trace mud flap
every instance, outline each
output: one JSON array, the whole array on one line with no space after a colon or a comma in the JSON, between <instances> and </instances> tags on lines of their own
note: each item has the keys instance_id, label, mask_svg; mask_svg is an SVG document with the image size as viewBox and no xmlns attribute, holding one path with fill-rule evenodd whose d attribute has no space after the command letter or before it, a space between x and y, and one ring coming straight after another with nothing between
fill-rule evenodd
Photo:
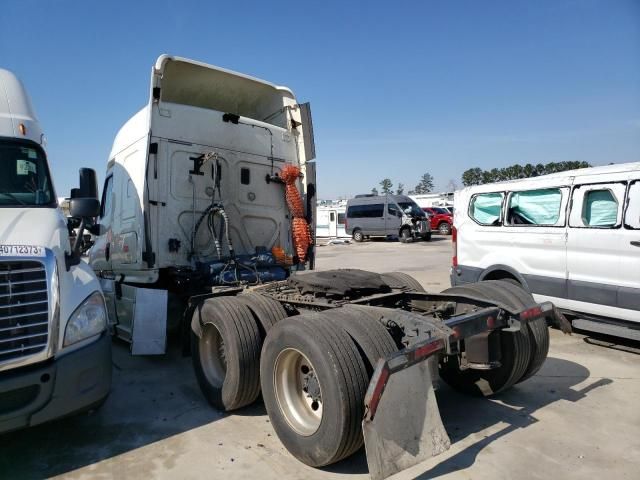
<instances>
[{"instance_id":1,"label":"mud flap","mask_svg":"<svg viewBox=\"0 0 640 480\"><path fill-rule=\"evenodd\" d=\"M433 365L437 365L435 356L428 361L407 362L403 365L394 367L393 360L386 361L381 359L377 366L369 387L365 401L367 412L362 424L368 466L370 475L373 480L381 480L448 450L450 446L450 440L442 423L432 382Z\"/></svg>"}]
</instances>

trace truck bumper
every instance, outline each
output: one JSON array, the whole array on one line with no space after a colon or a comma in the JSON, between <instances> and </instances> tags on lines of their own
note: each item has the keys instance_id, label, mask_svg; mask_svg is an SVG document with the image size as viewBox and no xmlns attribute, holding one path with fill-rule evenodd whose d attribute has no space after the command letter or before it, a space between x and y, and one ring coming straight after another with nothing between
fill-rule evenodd
<instances>
[{"instance_id":1,"label":"truck bumper","mask_svg":"<svg viewBox=\"0 0 640 480\"><path fill-rule=\"evenodd\" d=\"M0 433L39 424L85 410L101 403L108 395L111 385L111 340L109 335L105 332L94 342L78 350L45 362L0 373Z\"/></svg>"}]
</instances>

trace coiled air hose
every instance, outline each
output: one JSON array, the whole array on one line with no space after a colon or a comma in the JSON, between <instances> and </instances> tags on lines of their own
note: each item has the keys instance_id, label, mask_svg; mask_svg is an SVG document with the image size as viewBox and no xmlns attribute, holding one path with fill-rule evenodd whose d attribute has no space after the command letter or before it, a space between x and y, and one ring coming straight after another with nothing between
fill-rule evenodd
<instances>
[{"instance_id":1,"label":"coiled air hose","mask_svg":"<svg viewBox=\"0 0 640 480\"><path fill-rule=\"evenodd\" d=\"M227 213L222 205L217 203L210 205L203 211L194 228L194 233L192 239L192 252L195 252L195 237L204 219L207 218L207 224L213 240L218 258L222 258L222 250L221 243L223 232L229 249L230 258L235 258L235 254L229 233L229 221ZM216 235L214 224L214 219L216 215L221 215L223 222L220 233Z\"/></svg>"},{"instance_id":2,"label":"coiled air hose","mask_svg":"<svg viewBox=\"0 0 640 480\"><path fill-rule=\"evenodd\" d=\"M313 242L309 226L304 215L304 208L302 198L295 184L300 175L300 168L291 164L287 164L282 169L280 176L285 184L285 198L290 211L293 217L292 226L292 235L293 245L300 262L305 263L309 247Z\"/></svg>"}]
</instances>

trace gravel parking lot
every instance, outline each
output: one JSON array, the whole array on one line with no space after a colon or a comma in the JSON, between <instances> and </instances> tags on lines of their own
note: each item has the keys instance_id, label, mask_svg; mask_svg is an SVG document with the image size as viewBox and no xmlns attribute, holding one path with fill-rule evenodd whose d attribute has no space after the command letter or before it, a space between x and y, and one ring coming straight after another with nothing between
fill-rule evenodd
<instances>
[{"instance_id":1,"label":"gravel parking lot","mask_svg":"<svg viewBox=\"0 0 640 480\"><path fill-rule=\"evenodd\" d=\"M9 479L60 476L66 478L187 478L336 479L368 479L364 452L322 471L308 468L291 457L277 440L261 402L231 415L222 414L210 408L201 395L192 372L190 359L182 357L176 344L168 355L160 357L131 357L124 342L114 342L114 376L112 393L100 411L1 436L0 441L0 477ZM500 478L637 478L640 461L640 356L632 351L640 346L629 345L625 350L592 344L593 340L577 333L568 337L554 330L548 360L536 376L492 400L463 397L446 387L437 392L442 415L453 445L449 451L400 474L397 478L495 479ZM380 271L400 270L413 275L429 290L439 291L447 287L451 245L447 237L434 237L434 241L409 244L386 242L322 246L318 248L318 268L352 267Z\"/></svg>"}]
</instances>

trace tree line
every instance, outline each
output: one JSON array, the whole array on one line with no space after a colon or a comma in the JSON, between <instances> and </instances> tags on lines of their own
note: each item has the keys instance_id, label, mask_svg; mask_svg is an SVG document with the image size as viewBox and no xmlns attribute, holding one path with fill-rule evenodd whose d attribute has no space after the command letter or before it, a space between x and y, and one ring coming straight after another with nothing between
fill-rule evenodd
<instances>
[{"instance_id":1,"label":"tree line","mask_svg":"<svg viewBox=\"0 0 640 480\"><path fill-rule=\"evenodd\" d=\"M561 162L551 162L544 164L527 164L523 165L517 164L502 168L494 168L490 170L484 170L480 168L471 168L463 172L461 180L464 186L478 185L502 181L527 178L570 170L591 167L590 163L583 161L565 161ZM385 178L379 182L379 189L375 187L371 189L371 193L375 195L396 194L402 196L405 192L405 185L399 182L394 192L394 185L391 179ZM415 187L407 192L408 196L428 193L434 191L434 177L429 173L424 173ZM445 190L451 192L457 190L458 186L454 180L449 180Z\"/></svg>"},{"instance_id":2,"label":"tree line","mask_svg":"<svg viewBox=\"0 0 640 480\"><path fill-rule=\"evenodd\" d=\"M399 183L394 193L393 182L388 177L379 182L380 190L376 187L372 188L371 193L375 195L382 194L390 194L403 195L405 191L405 186L403 183ZM432 192L434 188L434 179L432 175L428 173L424 173L415 187L407 192L408 195L414 195Z\"/></svg>"},{"instance_id":3,"label":"tree line","mask_svg":"<svg viewBox=\"0 0 640 480\"><path fill-rule=\"evenodd\" d=\"M590 163L583 161L565 161L561 162L552 162L545 164L540 164L534 165L530 164L522 165L516 164L502 168L494 168L490 170L483 170L477 167L466 170L462 175L462 184L465 186L478 185L502 181L527 178L570 170L591 167Z\"/></svg>"}]
</instances>

